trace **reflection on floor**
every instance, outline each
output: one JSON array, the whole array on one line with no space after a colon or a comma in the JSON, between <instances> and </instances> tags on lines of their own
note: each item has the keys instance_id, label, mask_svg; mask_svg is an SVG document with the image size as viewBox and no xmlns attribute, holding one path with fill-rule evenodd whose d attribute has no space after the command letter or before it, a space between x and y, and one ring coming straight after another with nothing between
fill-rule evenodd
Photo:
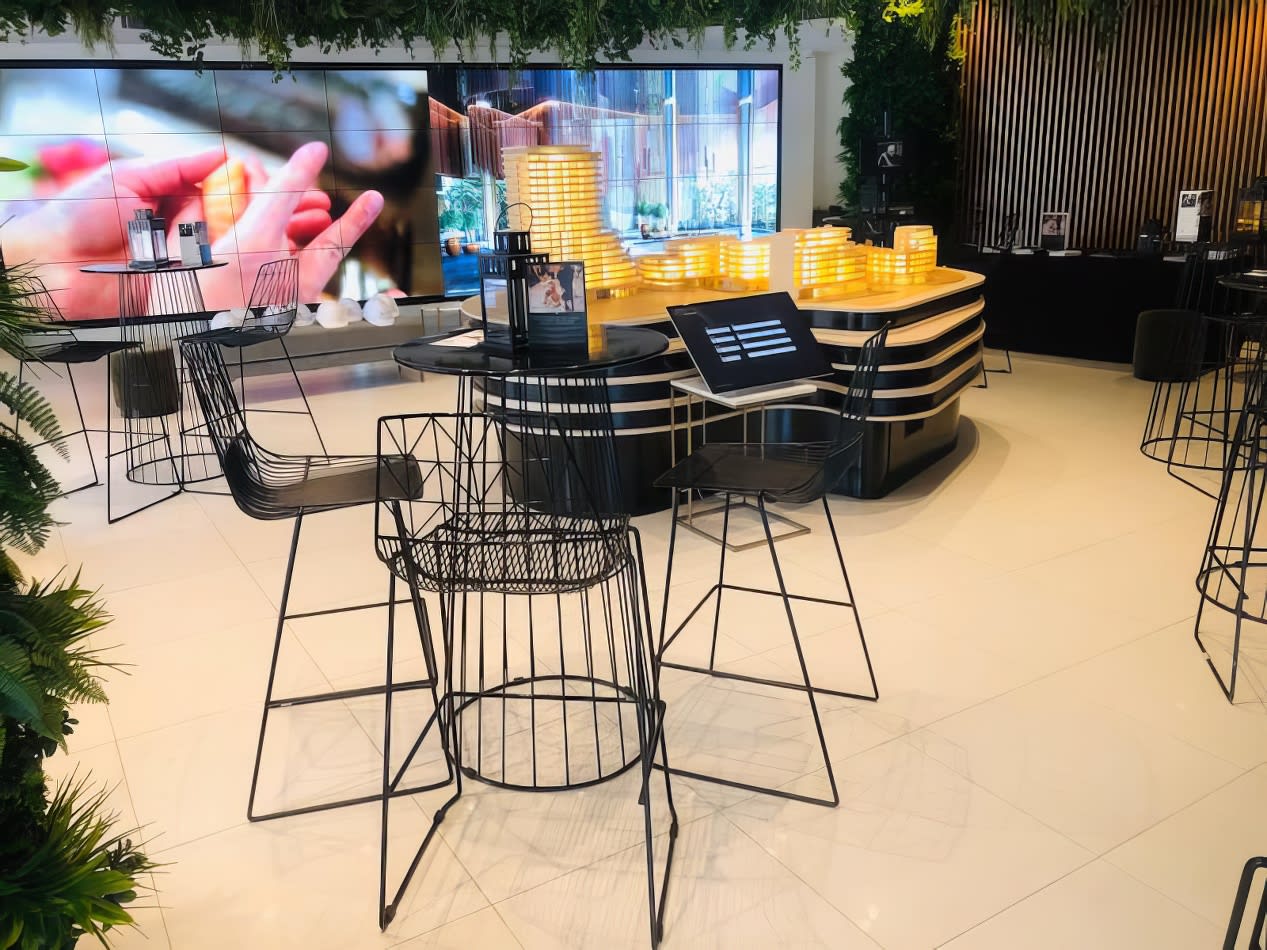
<instances>
[{"instance_id":1,"label":"reflection on floor","mask_svg":"<svg viewBox=\"0 0 1267 950\"><path fill-rule=\"evenodd\" d=\"M836 810L759 798L681 779L675 786L684 825L668 907L666 947L1200 948L1217 945L1244 859L1267 852L1267 718L1262 640L1251 646L1240 705L1227 705L1192 642L1193 580L1213 504L1136 451L1150 389L1121 369L1015 357L1016 372L965 394L961 450L886 500L834 500L880 683L879 703L825 702L825 721L844 800ZM379 809L372 805L258 825L244 821L252 754L290 525L248 521L226 497L186 495L107 528L103 488L58 503L62 527L29 569L41 577L78 564L117 618L99 637L129 669L109 679L110 707L81 709L71 756L50 760L55 774L90 768L127 822L140 823L162 868L140 933L120 934L116 946L152 948L645 948L643 850L634 778L566 795L522 795L475 787L451 813L392 927L380 935L375 920ZM666 675L671 748L681 765L703 760L817 794L824 785L804 708L754 687L709 686ZM260 790L266 804L374 785L378 703L282 715ZM446 380L403 381L390 365L312 372L305 383L332 451L372 451L376 416L452 405ZM315 517L300 560L293 610L360 601L380 595L386 580L371 548L369 511ZM382 616L347 614L292 626L283 680L295 688L371 683L382 663ZM793 662L776 601L730 604L718 660L745 671L783 671ZM803 618L811 660L821 682L847 684L857 671L838 617L812 610ZM684 611L711 582L718 550L688 533L681 540L671 606ZM829 584L820 519L797 511L816 531L780 545L794 583L810 593ZM641 519L655 602L660 601L668 522L663 514ZM394 812L393 862L405 861L435 802ZM730 556L739 575L759 581L770 573L764 550ZM280 379L252 381L253 400L287 396ZM269 428L260 421L261 440L281 447L292 435ZM80 386L100 415L101 377Z\"/></svg>"}]
</instances>

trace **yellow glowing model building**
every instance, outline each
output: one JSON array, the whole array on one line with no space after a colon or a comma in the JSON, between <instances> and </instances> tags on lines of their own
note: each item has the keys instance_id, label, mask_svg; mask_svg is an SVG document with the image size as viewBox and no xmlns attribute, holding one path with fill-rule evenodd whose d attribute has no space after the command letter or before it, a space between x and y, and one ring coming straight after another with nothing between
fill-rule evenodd
<instances>
[{"instance_id":1,"label":"yellow glowing model building","mask_svg":"<svg viewBox=\"0 0 1267 950\"><path fill-rule=\"evenodd\" d=\"M721 246L721 271L724 289L739 291L764 291L770 288L771 261L770 257L771 247L768 240L758 238L746 241L734 241Z\"/></svg>"},{"instance_id":2,"label":"yellow glowing model building","mask_svg":"<svg viewBox=\"0 0 1267 950\"><path fill-rule=\"evenodd\" d=\"M667 242L663 253L644 255L637 259L638 269L644 283L661 288L672 288L703 285L713 281L721 275L721 257L723 244L733 243L734 238L714 237L675 240Z\"/></svg>"},{"instance_id":3,"label":"yellow glowing model building","mask_svg":"<svg viewBox=\"0 0 1267 950\"><path fill-rule=\"evenodd\" d=\"M872 289L893 285L902 285L926 282L936 267L937 239L930 226L905 226L894 229L894 248L867 247L867 280Z\"/></svg>"},{"instance_id":4,"label":"yellow glowing model building","mask_svg":"<svg viewBox=\"0 0 1267 950\"><path fill-rule=\"evenodd\" d=\"M794 282L799 299L827 299L865 290L867 285L867 251L851 241L851 229L842 227L820 227L802 231L797 234L794 251Z\"/></svg>"},{"instance_id":5,"label":"yellow glowing model building","mask_svg":"<svg viewBox=\"0 0 1267 950\"><path fill-rule=\"evenodd\" d=\"M600 154L581 145L507 147L502 151L506 177L509 227L513 230L530 230L533 251L548 253L553 261L583 260L587 289L611 292L638 284L637 268L614 232L604 228L601 201L603 183Z\"/></svg>"}]
</instances>

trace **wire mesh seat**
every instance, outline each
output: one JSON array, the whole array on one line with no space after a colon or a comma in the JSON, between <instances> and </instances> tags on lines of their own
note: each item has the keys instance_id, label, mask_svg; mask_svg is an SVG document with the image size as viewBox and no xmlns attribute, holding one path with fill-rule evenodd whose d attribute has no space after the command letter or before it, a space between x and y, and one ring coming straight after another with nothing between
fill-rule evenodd
<instances>
[{"instance_id":1,"label":"wire mesh seat","mask_svg":"<svg viewBox=\"0 0 1267 950\"><path fill-rule=\"evenodd\" d=\"M192 387L204 414L207 433L214 445L235 503L246 515L263 520L293 519L295 523L286 567L248 803L248 819L259 821L371 802L381 802L382 820L379 917L384 920L387 885L388 804L391 799L443 788L456 779L451 760L445 755L442 777L426 781L411 780L406 774L408 764L393 770L390 754L393 727L392 702L400 694L420 691L429 694L434 711L414 745L416 751L428 734L438 737L439 697L437 691L437 663L426 606L415 590L402 600L396 597L397 576L390 574L386 601L291 613L289 603L301 531L306 516L381 502L395 505L421 496L425 475L418 461L406 455L342 456L306 456L277 454L261 446L251 437L217 342L192 337L181 344ZM270 715L278 709L344 701L367 696L384 696L385 711L380 792L257 813L256 798ZM285 624L290 621L376 608L387 609L387 656L384 683L378 685L279 697L274 693ZM397 681L394 677L396 642L395 605L411 605L425 669L423 676Z\"/></svg>"},{"instance_id":2,"label":"wire mesh seat","mask_svg":"<svg viewBox=\"0 0 1267 950\"><path fill-rule=\"evenodd\" d=\"M658 945L677 825L668 772L663 775L670 833L658 886L650 778L657 754L664 763L663 711L652 676L649 605L639 535L610 501L619 495L609 397L602 377L506 379L460 380L458 412L384 417L379 424L379 458L406 456L416 460L425 479L419 496L398 503L399 488L384 469L376 521L378 556L415 592L438 592L444 641L442 729L457 768L457 798L466 779L509 790L544 792L590 787L632 771L644 817L651 944ZM453 800L440 809L414 860L415 866Z\"/></svg>"},{"instance_id":3,"label":"wire mesh seat","mask_svg":"<svg viewBox=\"0 0 1267 950\"><path fill-rule=\"evenodd\" d=\"M101 484L89 435L106 429L90 429L86 424L73 368L92 363L137 346L134 342L118 340L80 340L41 280L33 275L9 275L6 279L19 282L19 289L30 312L44 326L40 332L29 334L25 344L28 355L19 360L18 383L22 382L30 364L64 365L74 401L79 428L62 436L63 441L82 435L92 472L92 480L62 493L68 495ZM20 428L21 416L15 419L15 432ZM31 446L38 449L50 443L44 441Z\"/></svg>"},{"instance_id":4,"label":"wire mesh seat","mask_svg":"<svg viewBox=\"0 0 1267 950\"><path fill-rule=\"evenodd\" d=\"M835 806L840 800L822 726L816 694L875 701L878 697L875 675L827 497L858 459L873 399L879 362L888 334L887 324L864 342L842 403L836 433L831 441L807 443L717 443L701 446L655 481L657 486L674 489L667 571L656 660L657 679L665 669L805 693L807 697L831 793L827 799L787 791L749 781L687 768L674 768L675 774L809 803ZM782 599L801 676L799 682L723 671L715 663L725 592L775 596ZM846 595L846 600L790 594L771 531L768 503L807 504L821 501ZM722 540L717 582L703 595L674 630L668 628L681 491L715 492L724 495ZM868 692L838 690L813 685L793 610L794 602L809 602L848 609L856 629L870 687ZM755 496L778 590L727 583L727 535L733 498ZM667 655L711 599L715 602L707 666L671 661Z\"/></svg>"},{"instance_id":5,"label":"wire mesh seat","mask_svg":"<svg viewBox=\"0 0 1267 950\"><path fill-rule=\"evenodd\" d=\"M298 260L293 257L264 264L258 271L247 305L243 323L239 326L210 329L187 338L213 343L237 351L241 406L249 411L282 414L307 415L323 453L327 450L285 340L296 320L299 305L298 294ZM244 350L250 347L275 342L279 345L304 405L304 410L249 408L246 403Z\"/></svg>"}]
</instances>

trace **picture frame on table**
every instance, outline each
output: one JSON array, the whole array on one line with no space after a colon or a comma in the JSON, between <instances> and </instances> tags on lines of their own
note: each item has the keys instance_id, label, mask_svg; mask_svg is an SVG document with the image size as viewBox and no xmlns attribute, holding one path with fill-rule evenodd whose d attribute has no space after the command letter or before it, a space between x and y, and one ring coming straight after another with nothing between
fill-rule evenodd
<instances>
[{"instance_id":1,"label":"picture frame on table","mask_svg":"<svg viewBox=\"0 0 1267 950\"><path fill-rule=\"evenodd\" d=\"M1068 249L1069 222L1070 216L1069 212L1046 212L1041 212L1039 226L1039 247L1049 252L1062 252Z\"/></svg>"},{"instance_id":2,"label":"picture frame on table","mask_svg":"<svg viewBox=\"0 0 1267 950\"><path fill-rule=\"evenodd\" d=\"M528 275L528 338L530 348L586 347L588 339L588 318L586 294L585 266L583 261L551 261L547 263L530 265Z\"/></svg>"}]
</instances>

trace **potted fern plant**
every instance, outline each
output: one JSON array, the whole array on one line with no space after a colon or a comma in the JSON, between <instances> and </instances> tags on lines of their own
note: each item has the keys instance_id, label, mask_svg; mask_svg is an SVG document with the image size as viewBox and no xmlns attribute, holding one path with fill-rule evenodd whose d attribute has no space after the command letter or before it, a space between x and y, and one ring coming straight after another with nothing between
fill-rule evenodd
<instances>
[{"instance_id":1,"label":"potted fern plant","mask_svg":"<svg viewBox=\"0 0 1267 950\"><path fill-rule=\"evenodd\" d=\"M10 412L0 424L0 950L65 950L90 933L108 947L108 931L134 922L124 906L136 898L140 882L154 866L129 836L117 833L106 805L106 790L93 790L85 778L74 776L50 793L43 769L44 760L64 749L76 723L70 714L71 704L106 701L98 674L109 665L89 642L90 634L108 622L101 603L75 577L44 582L25 578L12 552L35 554L44 546L54 523L48 509L59 490L55 479L12 422L20 416L25 429L41 440L60 437L55 414L36 389L0 371L0 407ZM31 358L25 342L29 334L39 332L38 311L31 303L29 279L17 268L0 272L0 350L18 359Z\"/></svg>"}]
</instances>

